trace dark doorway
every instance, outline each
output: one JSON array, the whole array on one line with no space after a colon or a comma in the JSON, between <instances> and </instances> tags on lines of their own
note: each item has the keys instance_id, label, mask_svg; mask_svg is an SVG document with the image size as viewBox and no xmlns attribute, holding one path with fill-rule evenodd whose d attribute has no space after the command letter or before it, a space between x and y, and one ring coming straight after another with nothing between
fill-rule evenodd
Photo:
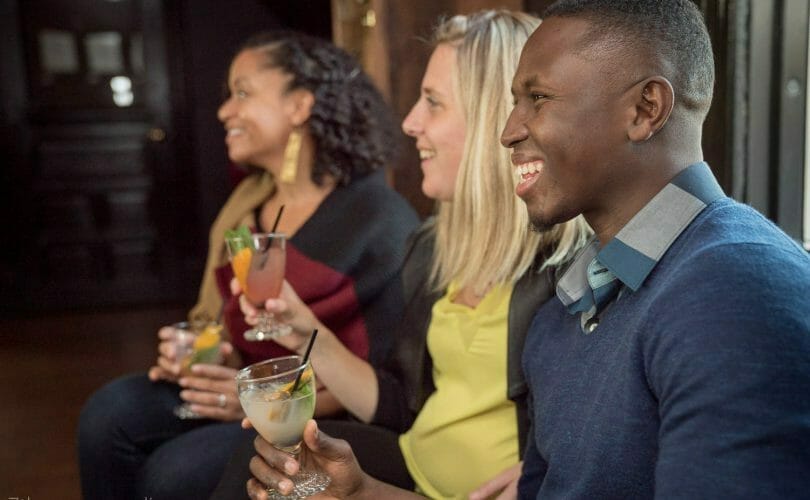
<instances>
[{"instance_id":1,"label":"dark doorway","mask_svg":"<svg viewBox=\"0 0 810 500\"><path fill-rule=\"evenodd\" d=\"M0 66L0 131L4 166L0 178L0 208L6 234L0 255L0 313L170 302L188 304L195 298L207 245L207 228L230 191L228 164L216 112L229 59L236 47L253 32L283 26L331 37L329 0L295 2L192 0L4 0L0 6L0 30L4 33Z\"/></svg>"}]
</instances>

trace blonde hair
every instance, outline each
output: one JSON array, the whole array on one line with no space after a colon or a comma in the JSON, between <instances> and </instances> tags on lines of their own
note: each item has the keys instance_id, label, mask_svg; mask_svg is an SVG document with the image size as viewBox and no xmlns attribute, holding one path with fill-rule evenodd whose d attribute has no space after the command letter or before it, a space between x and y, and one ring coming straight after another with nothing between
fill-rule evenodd
<instances>
[{"instance_id":1,"label":"blonde hair","mask_svg":"<svg viewBox=\"0 0 810 500\"><path fill-rule=\"evenodd\" d=\"M469 287L479 295L495 284L516 282L529 268L539 252L545 256L544 266L558 265L569 260L588 238L587 225L580 217L541 233L532 232L525 204L514 194L516 182L510 159L510 151L500 145L499 136L509 114L511 100L510 87L521 50L528 37L540 23L540 19L525 13L499 9L482 11L469 15L458 15L442 21L434 32L433 45L449 44L457 50L457 62L453 79L457 99L465 113L466 137L452 201L439 202L435 226L436 240L431 276L432 285L443 290L452 280L462 287Z\"/></svg>"}]
</instances>

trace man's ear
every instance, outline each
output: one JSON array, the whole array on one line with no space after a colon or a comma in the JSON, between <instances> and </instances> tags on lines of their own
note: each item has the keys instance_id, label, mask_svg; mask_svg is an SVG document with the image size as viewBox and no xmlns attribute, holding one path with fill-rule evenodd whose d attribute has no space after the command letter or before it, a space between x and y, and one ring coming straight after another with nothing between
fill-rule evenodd
<instances>
[{"instance_id":1,"label":"man's ear","mask_svg":"<svg viewBox=\"0 0 810 500\"><path fill-rule=\"evenodd\" d=\"M655 76L645 80L633 88L632 92L636 92L635 99L634 117L628 132L628 138L634 142L643 142L649 139L663 128L671 115L674 105L674 90L669 80L661 76Z\"/></svg>"},{"instance_id":2,"label":"man's ear","mask_svg":"<svg viewBox=\"0 0 810 500\"><path fill-rule=\"evenodd\" d=\"M313 93L308 90L299 88L290 92L288 96L290 108L290 119L295 126L299 126L306 122L311 115L315 100Z\"/></svg>"}]
</instances>

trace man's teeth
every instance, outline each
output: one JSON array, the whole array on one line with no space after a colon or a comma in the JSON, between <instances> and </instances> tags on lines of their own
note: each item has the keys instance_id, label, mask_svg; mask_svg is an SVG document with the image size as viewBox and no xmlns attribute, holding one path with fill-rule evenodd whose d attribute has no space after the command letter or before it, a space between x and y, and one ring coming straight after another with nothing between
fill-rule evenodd
<instances>
[{"instance_id":1,"label":"man's teeth","mask_svg":"<svg viewBox=\"0 0 810 500\"><path fill-rule=\"evenodd\" d=\"M524 175L538 173L542 169L543 165L543 161L537 161L535 162L527 163L516 167L516 171L522 176Z\"/></svg>"},{"instance_id":2,"label":"man's teeth","mask_svg":"<svg viewBox=\"0 0 810 500\"><path fill-rule=\"evenodd\" d=\"M243 129L239 128L232 128L227 130L227 136L232 136L239 135L243 133Z\"/></svg>"},{"instance_id":3,"label":"man's teeth","mask_svg":"<svg viewBox=\"0 0 810 500\"><path fill-rule=\"evenodd\" d=\"M419 150L419 154L420 160L425 160L433 158L435 156L435 152L431 150Z\"/></svg>"}]
</instances>

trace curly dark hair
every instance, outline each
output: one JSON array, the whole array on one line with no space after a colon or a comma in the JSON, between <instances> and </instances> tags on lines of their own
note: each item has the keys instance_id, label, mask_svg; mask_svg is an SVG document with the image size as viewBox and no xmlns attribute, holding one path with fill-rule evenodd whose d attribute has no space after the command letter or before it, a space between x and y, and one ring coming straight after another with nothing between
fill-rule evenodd
<instances>
[{"instance_id":1,"label":"curly dark hair","mask_svg":"<svg viewBox=\"0 0 810 500\"><path fill-rule=\"evenodd\" d=\"M292 76L287 91L303 88L314 94L314 105L306 125L316 144L315 160L312 172L313 183L321 185L324 175L330 174L342 185L384 167L394 152L396 126L390 109L379 92L353 57L327 40L289 30L261 32L248 39L238 51L257 50L266 55L266 68L278 68Z\"/></svg>"},{"instance_id":2,"label":"curly dark hair","mask_svg":"<svg viewBox=\"0 0 810 500\"><path fill-rule=\"evenodd\" d=\"M592 30L585 43L604 42L616 42L635 52L634 56L643 60L644 51L653 51L661 56L672 65L671 73L665 75L671 82L678 97L677 101L688 108L706 114L711 104L714 81L714 61L710 39L702 14L693 1L689 0L559 0L546 9L542 17L578 17L588 21Z\"/></svg>"}]
</instances>

